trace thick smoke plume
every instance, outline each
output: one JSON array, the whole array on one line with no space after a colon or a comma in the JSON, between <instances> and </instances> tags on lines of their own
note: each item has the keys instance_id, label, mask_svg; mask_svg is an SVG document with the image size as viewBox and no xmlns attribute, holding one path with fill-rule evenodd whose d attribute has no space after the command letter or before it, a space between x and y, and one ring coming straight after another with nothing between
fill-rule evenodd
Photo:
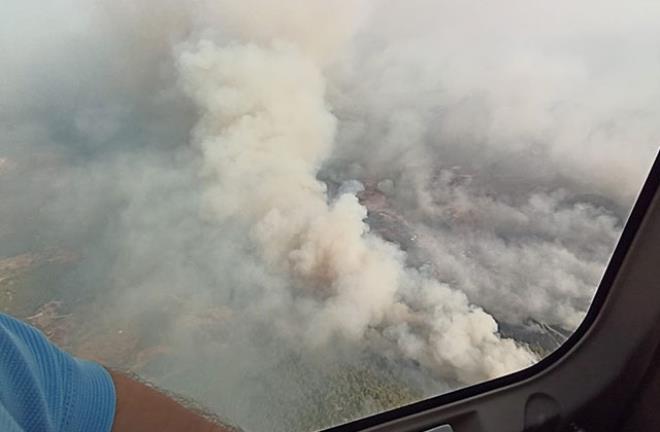
<instances>
[{"instance_id":1,"label":"thick smoke plume","mask_svg":"<svg viewBox=\"0 0 660 432\"><path fill-rule=\"evenodd\" d=\"M586 1L553 3L409 0L339 1L310 0L93 2L58 0L45 4L10 0L0 21L0 259L37 262L41 252L48 263L76 262L72 269L29 294L39 302L60 305L86 323L70 350L142 372L162 385L195 397L250 430L312 430L523 368L539 358L546 333L564 336L580 324L660 140L660 9L645 2ZM95 347L95 339L118 348L108 353ZM317 413L314 407L333 405L337 412ZM1 260L0 270L23 268ZM318 400L337 392L338 401ZM254 416L254 405L262 407L263 416Z\"/></svg>"},{"instance_id":2,"label":"thick smoke plume","mask_svg":"<svg viewBox=\"0 0 660 432\"><path fill-rule=\"evenodd\" d=\"M297 322L307 331L303 337L313 344L326 344L334 332L358 340L363 338L368 329L380 327L403 347L404 354L466 382L491 378L531 364L533 356L510 341L498 338L496 322L481 309L470 305L464 295L404 267L402 253L396 246L371 233L365 222L367 211L353 194L343 193L329 203L325 185L316 179L319 168L332 149L336 122L325 103L325 84L319 68L294 47L278 45L265 48L253 45L235 46L219 49L209 42L202 42L194 53L184 53L181 58L184 86L201 108L202 119L195 129L196 141L204 155L204 170L212 180L205 197L212 213L221 223L226 217L241 220L269 270L286 275L294 292ZM419 328L411 332L411 320Z\"/></svg>"}]
</instances>

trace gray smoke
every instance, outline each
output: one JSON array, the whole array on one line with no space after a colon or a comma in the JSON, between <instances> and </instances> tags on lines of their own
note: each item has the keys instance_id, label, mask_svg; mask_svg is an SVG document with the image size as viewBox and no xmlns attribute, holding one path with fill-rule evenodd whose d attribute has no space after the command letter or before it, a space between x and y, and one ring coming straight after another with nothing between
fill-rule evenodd
<instances>
[{"instance_id":1,"label":"gray smoke","mask_svg":"<svg viewBox=\"0 0 660 432\"><path fill-rule=\"evenodd\" d=\"M76 251L82 259L63 294L95 306L90 318L123 332L138 323L151 330L134 344L167 353L163 366L148 371L158 383L193 396L253 430L307 430L328 424L294 411L289 418L277 409L316 400L305 392L357 370L385 368L395 381L419 387L419 397L510 373L534 362L539 356L513 334L503 337L500 325L524 327L535 321L571 332L581 322L660 140L660 9L643 1L621 5L613 1L535 4L513 0L502 3L413 1L196 1L95 2L59 0L44 4L10 1L0 21L0 258L52 247ZM388 407L364 397L352 417ZM263 419L251 417L255 403L265 407Z\"/></svg>"}]
</instances>

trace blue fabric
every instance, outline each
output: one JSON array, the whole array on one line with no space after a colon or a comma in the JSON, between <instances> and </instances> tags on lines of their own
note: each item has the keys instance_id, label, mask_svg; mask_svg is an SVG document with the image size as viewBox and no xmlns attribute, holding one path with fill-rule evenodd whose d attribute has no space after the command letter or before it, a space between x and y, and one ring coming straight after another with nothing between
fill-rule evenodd
<instances>
[{"instance_id":1,"label":"blue fabric","mask_svg":"<svg viewBox=\"0 0 660 432\"><path fill-rule=\"evenodd\" d=\"M47 340L40 331L6 315L0 314L0 432L110 432L115 412L115 389L109 373L102 367L95 363L77 359L60 350Z\"/></svg>"}]
</instances>

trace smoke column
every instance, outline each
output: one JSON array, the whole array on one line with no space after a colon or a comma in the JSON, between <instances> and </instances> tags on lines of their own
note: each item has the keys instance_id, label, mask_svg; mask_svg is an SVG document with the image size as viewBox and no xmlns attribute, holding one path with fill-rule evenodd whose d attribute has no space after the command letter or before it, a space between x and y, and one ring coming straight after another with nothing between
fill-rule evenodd
<instances>
[{"instance_id":1,"label":"smoke column","mask_svg":"<svg viewBox=\"0 0 660 432\"><path fill-rule=\"evenodd\" d=\"M480 309L469 304L465 296L404 266L402 252L395 246L370 233L365 221L367 212L355 196L346 192L330 203L324 185L316 179L319 167L332 149L336 120L329 111L324 97L325 83L320 69L293 46L279 45L263 48L253 45L238 45L219 49L209 42L201 42L195 52L183 54L180 60L184 86L201 109L202 119L195 129L195 141L204 154L204 170L214 182L205 195L209 209L217 219L237 218L247 223L247 232L258 247L260 256L272 272L285 274L295 291L294 296L305 300L305 310L300 317L309 321L304 338L311 344L324 344L335 333L355 339L363 338L368 328L381 328L408 356L465 382L485 379L532 364L533 356L510 341L498 338L496 321ZM416 332L411 330L410 321L415 321Z\"/></svg>"},{"instance_id":2,"label":"smoke column","mask_svg":"<svg viewBox=\"0 0 660 432\"><path fill-rule=\"evenodd\" d=\"M72 332L67 349L112 365L133 368L163 386L196 398L248 430L293 432L317 429L517 370L537 361L547 331L567 335L580 324L660 141L660 7L636 0L623 7L614 0L551 3L416 0L328 1L321 0L85 2L81 0L8 1L0 23L0 270L47 262L20 280L36 303L24 316L55 299ZM14 276L0 274L3 291ZM66 261L68 271L55 272Z\"/></svg>"}]
</instances>

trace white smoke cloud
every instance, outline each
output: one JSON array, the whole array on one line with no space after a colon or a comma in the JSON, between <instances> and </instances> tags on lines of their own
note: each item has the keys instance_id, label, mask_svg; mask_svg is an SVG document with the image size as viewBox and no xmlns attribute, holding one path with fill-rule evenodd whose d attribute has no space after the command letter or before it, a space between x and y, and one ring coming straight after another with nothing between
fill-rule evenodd
<instances>
[{"instance_id":1,"label":"white smoke cloud","mask_svg":"<svg viewBox=\"0 0 660 432\"><path fill-rule=\"evenodd\" d=\"M54 246L77 250L85 259L63 291L76 301L93 298L95 312L109 322L139 322L149 329L140 341L155 352L167 352L165 372L152 373L157 382L195 396L253 430L296 430L276 407L313 404L308 388L322 388L331 370L355 367L378 370L381 361L403 382L421 389L420 397L508 373L536 360L516 331L534 321L569 331L580 324L660 139L659 31L657 7L641 1L621 6L612 0L556 3L409 0L348 1L196 1L94 2L60 0L46 4L10 0L0 20L0 101L0 256ZM365 403L361 411L333 414L332 422L390 407ZM263 418L254 417L253 404L264 406ZM281 374L291 364L297 373Z\"/></svg>"},{"instance_id":2,"label":"white smoke cloud","mask_svg":"<svg viewBox=\"0 0 660 432\"><path fill-rule=\"evenodd\" d=\"M305 337L314 345L325 344L335 332L360 341L369 327L378 327L387 318L397 326L403 315L390 312L397 307L410 308L396 300L402 295L401 285L411 284L406 293L414 298L421 295L428 301L418 305L430 310L424 321L422 313L407 312L428 335L425 345L430 345L427 364L446 370L446 375L470 382L496 376L506 370L515 370L530 364L534 356L510 341L500 340L494 320L478 308L469 305L464 295L418 275L403 265L403 255L397 247L370 233L365 222L367 212L355 195L343 194L330 204L324 185L316 178L319 167L331 151L336 121L326 106L322 70L294 48L285 46L261 47L253 45L234 45L221 49L203 40L193 53L184 53L181 58L183 85L201 109L202 120L195 129L196 142L204 154L204 169L212 180L206 201L218 219L235 218L247 222L249 231L265 261L275 272L283 272L291 278L292 288L302 290L294 294L312 301L312 312Z\"/></svg>"},{"instance_id":3,"label":"white smoke cloud","mask_svg":"<svg viewBox=\"0 0 660 432\"><path fill-rule=\"evenodd\" d=\"M510 1L497 5L479 1L439 3L425 0L402 3L384 1L374 11L373 23L358 52L358 66L353 66L340 98L348 111L368 112L375 117L388 117L392 123L402 115L416 118L432 135L427 143L437 154L458 152L453 147L479 146L481 154L473 156L483 162L498 156L515 157L517 153L532 154L551 166L543 170L585 186L593 193L601 193L627 203L635 197L658 142L658 83L652 78L658 74L658 31L655 18L657 6L641 1L624 8L615 1L599 2L597 14L590 2L553 4ZM471 157L475 150L466 150Z\"/></svg>"},{"instance_id":4,"label":"white smoke cloud","mask_svg":"<svg viewBox=\"0 0 660 432\"><path fill-rule=\"evenodd\" d=\"M356 43L354 61L335 75L330 95L340 119L338 162L332 165L329 177L340 178L331 170L372 183L395 179L396 194L389 193L389 204L412 225L423 260L432 263L436 277L459 289L501 321L519 322L531 317L573 330L582 319L626 216L660 142L657 72L660 65L657 26L646 2L636 2L624 11L616 2L599 3L597 14L590 3L549 5L511 1L496 5L483 2L443 3L422 0L403 3L384 1L375 9L370 27Z\"/></svg>"},{"instance_id":5,"label":"white smoke cloud","mask_svg":"<svg viewBox=\"0 0 660 432\"><path fill-rule=\"evenodd\" d=\"M205 33L219 33L231 39L269 45L274 41L283 41L295 44L297 48L321 66L327 65L345 55L350 46L351 40L367 19L372 5L372 0L336 0L329 2L294 0L281 1L265 0L258 3L240 2L234 0L202 1L203 6L197 15L199 25Z\"/></svg>"}]
</instances>

